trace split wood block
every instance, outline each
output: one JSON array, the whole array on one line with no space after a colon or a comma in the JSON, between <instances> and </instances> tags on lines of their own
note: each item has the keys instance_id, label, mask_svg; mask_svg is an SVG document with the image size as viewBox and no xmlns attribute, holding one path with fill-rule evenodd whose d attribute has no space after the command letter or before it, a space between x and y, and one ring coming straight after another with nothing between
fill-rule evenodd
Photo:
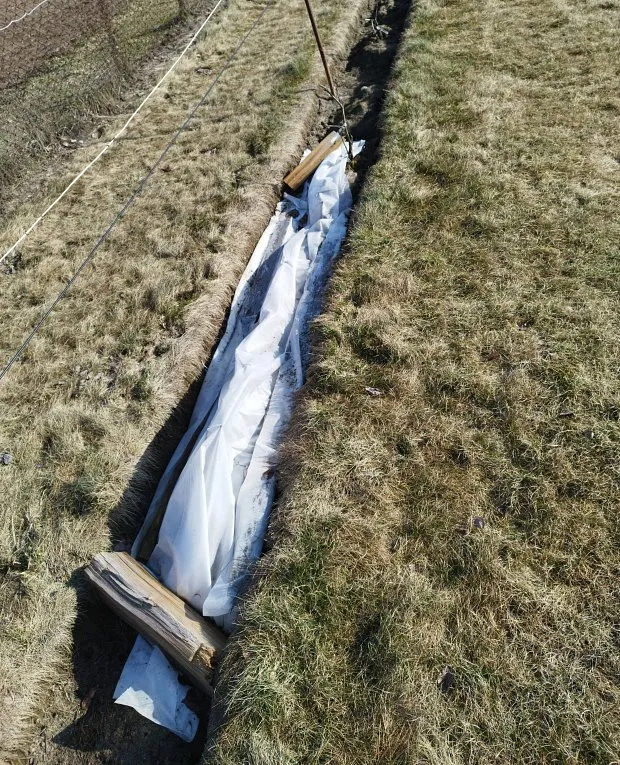
<instances>
[{"instance_id":1,"label":"split wood block","mask_svg":"<svg viewBox=\"0 0 620 765\"><path fill-rule=\"evenodd\" d=\"M328 155L340 147L343 143L342 137L336 132L331 132L294 170L285 177L284 182L287 187L293 191L297 191L319 166Z\"/></svg>"},{"instance_id":2,"label":"split wood block","mask_svg":"<svg viewBox=\"0 0 620 765\"><path fill-rule=\"evenodd\" d=\"M158 581L146 568L126 553L105 552L96 556L85 571L88 580L107 605L124 620L153 643L160 647L199 688L212 695L213 658L224 649L226 641L226 635Z\"/></svg>"}]
</instances>

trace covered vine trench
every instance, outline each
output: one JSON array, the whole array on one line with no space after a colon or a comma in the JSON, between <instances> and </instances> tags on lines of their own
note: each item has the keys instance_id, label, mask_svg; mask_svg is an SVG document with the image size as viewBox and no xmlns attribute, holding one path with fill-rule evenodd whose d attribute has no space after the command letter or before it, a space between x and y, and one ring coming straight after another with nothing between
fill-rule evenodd
<instances>
[{"instance_id":1,"label":"covered vine trench","mask_svg":"<svg viewBox=\"0 0 620 765\"><path fill-rule=\"evenodd\" d=\"M3 613L13 628L2 636L2 685L5 715L0 750L5 759L46 763L155 761L162 764L199 757L206 737L213 657L223 648L221 633L158 584L142 566L123 552L135 538L158 481L190 421L203 367L221 334L230 297L282 191L284 176L296 166L305 147L315 147L342 125L342 110L321 85L326 83L303 2L276 0L218 85L204 111L101 252L37 336L0 391L3 406L2 447L12 452L12 464L0 472L3 494L2 572L7 584ZM195 101L267 3L246 0L228 4L213 26L122 142L102 160L94 179L85 178L2 266L3 358L14 348L62 283L61 279L116 211L120 201L160 151L163 139ZM358 187L379 143L378 116L392 62L409 7L406 1L340 3L323 0L313 3L329 62L354 138L368 141L355 166ZM169 658L197 684L186 700L202 721L191 745L110 701L135 634L95 599L80 573L89 560L103 596L117 604L120 591L127 606L123 616L152 639L164 636ZM63 183L74 176L100 148L85 141L84 146L66 153L37 189L7 209L0 242L6 250ZM42 497L36 510L30 498Z\"/></svg>"},{"instance_id":2,"label":"covered vine trench","mask_svg":"<svg viewBox=\"0 0 620 765\"><path fill-rule=\"evenodd\" d=\"M86 577L105 602L141 634L129 658L115 692L117 702L131 707L190 742L196 735L198 720L184 701L188 688L177 680L177 667L202 691L212 696L214 663L224 648L226 636L234 627L237 600L260 553L274 493L279 441L290 420L295 391L303 385L307 356L308 325L317 312L329 271L345 237L352 201L346 166L363 151L363 142L350 142L333 131L283 181L291 192L305 191L280 203L251 258L236 291L227 326L208 369L189 426L159 484L144 523L131 549L136 559L122 552L102 553L86 568ZM202 619L210 616L222 630ZM330 89L337 95L330 75Z\"/></svg>"},{"instance_id":3,"label":"covered vine trench","mask_svg":"<svg viewBox=\"0 0 620 765\"><path fill-rule=\"evenodd\" d=\"M302 387L309 354L308 331L311 320L317 316L330 269L344 241L353 199L350 184L355 177L354 166L366 142L353 139L345 106L335 82L311 1L304 1L327 83L328 113L337 114L340 132L331 131L282 181L287 193L259 241L237 288L225 330L209 366L189 426L158 485L145 520L130 552L99 553L85 569L86 578L101 600L140 634L115 690L116 703L131 707L190 743L196 736L199 720L188 700L189 683L208 697L213 697L216 664L225 648L227 634L234 630L238 599L244 590L262 548L276 485L275 474L279 444L290 419L296 390ZM379 20L388 10L379 4L365 20L378 40L388 37L390 29Z\"/></svg>"}]
</instances>

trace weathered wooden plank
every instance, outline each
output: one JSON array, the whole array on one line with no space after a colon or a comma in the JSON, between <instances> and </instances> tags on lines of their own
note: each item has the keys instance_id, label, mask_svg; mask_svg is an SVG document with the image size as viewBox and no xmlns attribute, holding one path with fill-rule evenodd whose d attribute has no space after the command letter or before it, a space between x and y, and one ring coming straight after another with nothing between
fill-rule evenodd
<instances>
[{"instance_id":1,"label":"weathered wooden plank","mask_svg":"<svg viewBox=\"0 0 620 765\"><path fill-rule=\"evenodd\" d=\"M343 139L337 132L331 132L294 170L285 177L284 182L288 188L296 192L316 169L327 156L342 145Z\"/></svg>"},{"instance_id":2,"label":"weathered wooden plank","mask_svg":"<svg viewBox=\"0 0 620 765\"><path fill-rule=\"evenodd\" d=\"M212 693L212 674L214 657L225 647L226 637L217 627L209 622L180 598L165 587L143 566L126 553L105 552L96 556L85 570L86 576L101 598L125 621L168 654L171 658L199 688L208 693Z\"/></svg>"}]
</instances>

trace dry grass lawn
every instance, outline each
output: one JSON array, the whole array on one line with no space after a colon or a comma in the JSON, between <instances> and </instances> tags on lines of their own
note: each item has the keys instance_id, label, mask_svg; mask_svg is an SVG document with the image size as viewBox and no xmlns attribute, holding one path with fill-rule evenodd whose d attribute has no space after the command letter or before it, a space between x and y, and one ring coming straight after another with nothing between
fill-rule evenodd
<instances>
[{"instance_id":1,"label":"dry grass lawn","mask_svg":"<svg viewBox=\"0 0 620 765\"><path fill-rule=\"evenodd\" d=\"M203 368L221 326L230 297L249 254L272 211L284 173L298 157L318 99L307 83L321 81L303 2L276 0L187 132L183 135L137 202L37 336L22 359L0 384L0 451L12 454L12 464L0 466L0 717L0 760L27 758L31 734L43 710L68 704L72 690L57 679L71 674L71 633L76 611L77 570L120 535L118 523L134 516L134 529L174 442L142 455ZM64 284L217 73L266 3L261 0L234 0L215 17L206 34L125 137L74 190L14 255L0 266L0 357L4 363ZM0 242L2 253L45 205L101 147L96 142L52 165L33 196L3 220ZM367 0L346 3L323 0L318 10L329 50L336 56L344 54ZM122 117L105 122L104 141L119 127ZM176 414L182 428L187 407Z\"/></svg>"},{"instance_id":2,"label":"dry grass lawn","mask_svg":"<svg viewBox=\"0 0 620 765\"><path fill-rule=\"evenodd\" d=\"M620 359L620 314L618 84L620 7L616 0L421 0L412 16L389 99L383 153L365 191L348 251L336 270L324 318L318 321L316 353L281 468L283 492L270 531L271 544L245 605L243 622L225 661L218 697L226 716L204 761L220 765L412 763L607 764L620 761Z\"/></svg>"}]
</instances>

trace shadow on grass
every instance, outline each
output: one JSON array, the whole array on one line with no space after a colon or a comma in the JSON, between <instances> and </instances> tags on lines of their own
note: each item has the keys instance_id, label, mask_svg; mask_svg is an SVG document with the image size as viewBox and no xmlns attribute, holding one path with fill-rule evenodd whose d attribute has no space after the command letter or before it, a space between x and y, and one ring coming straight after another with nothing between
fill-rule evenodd
<instances>
[{"instance_id":1,"label":"shadow on grass","mask_svg":"<svg viewBox=\"0 0 620 765\"><path fill-rule=\"evenodd\" d=\"M78 593L79 612L73 630L73 669L82 715L56 735L53 740L58 746L83 752L98 753L89 761L112 763L157 763L161 765L197 762L205 743L209 704L207 697L199 698L201 725L194 742L188 744L166 730L149 722L132 709L114 704L111 698L124 664L136 638L136 632L117 617L93 595L84 578L83 570L75 570L70 583ZM109 520L111 546L126 545L133 539L147 510L160 477L187 427L202 381L202 376L189 387L183 398L142 456L121 501Z\"/></svg>"}]
</instances>

